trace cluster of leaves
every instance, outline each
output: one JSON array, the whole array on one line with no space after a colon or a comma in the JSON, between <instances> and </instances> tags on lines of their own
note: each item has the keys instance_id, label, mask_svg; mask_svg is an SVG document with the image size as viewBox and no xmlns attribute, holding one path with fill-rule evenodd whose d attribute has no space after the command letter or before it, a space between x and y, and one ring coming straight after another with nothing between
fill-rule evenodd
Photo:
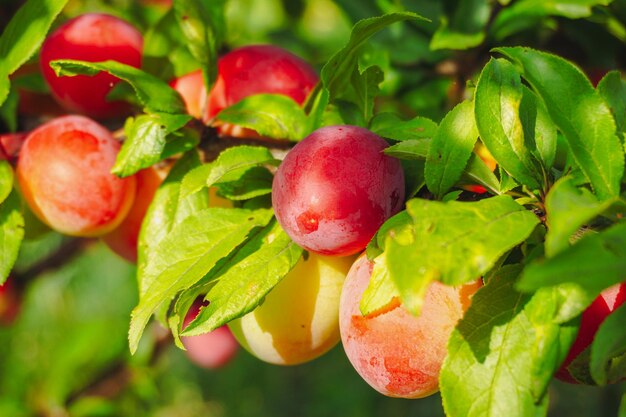
<instances>
[{"instance_id":1,"label":"cluster of leaves","mask_svg":"<svg viewBox=\"0 0 626 417\"><path fill-rule=\"evenodd\" d=\"M441 122L431 138L409 139L398 136L400 142L388 148L387 153L404 159L423 161L424 184L438 201L417 198L407 202L407 210L385 224L369 249L376 258L374 278L362 302L362 312L374 311L398 295L414 313L419 313L425 287L434 279L449 285L461 285L483 276L486 283L453 333L439 383L447 415L512 415L535 415L546 412L548 383L564 359L577 333L577 317L603 289L626 279L626 235L624 185L624 107L626 90L618 72L609 72L595 89L579 69L558 56L520 47L494 49L496 56L483 68L471 98L456 106ZM603 385L626 377L620 364L626 348L617 329L626 309L621 307L601 327L588 353L589 366L574 362L568 370L581 381ZM484 185L493 196L473 202L453 201L460 195L450 188L466 177ZM496 176L481 166L471 151L479 139L499 163Z\"/></svg>"},{"instance_id":2,"label":"cluster of leaves","mask_svg":"<svg viewBox=\"0 0 626 417\"><path fill-rule=\"evenodd\" d=\"M576 66L555 55L523 47L498 47L462 100L438 122L421 116L406 121L396 113L378 111L374 102L383 90L388 60L373 55L369 38L395 22L408 21L403 27L429 28L431 50L471 48L491 39L501 41L556 16L571 18L602 16L611 33L623 31L612 10L591 8L609 1L500 2L472 1L447 2L437 12L439 26L414 13L396 10L392 2L381 2L389 13L357 22L345 44L322 66L320 83L302 107L287 98L273 95L253 96L219 113L217 120L257 130L262 136L297 141L322 125L345 123L366 127L391 142L387 153L404 161L409 199L405 210L385 223L367 250L375 262L374 276L361 304L363 313L377 310L396 297L418 315L426 286L434 280L455 286L483 277L486 283L453 333L441 377L442 400L448 415L538 415L547 412L547 386L576 336L579 315L603 289L626 279L626 241L624 175L626 88L618 72L609 72L595 88ZM172 9L155 21L146 38L147 66L140 70L113 62L90 63L64 60L52 64L59 75L110 73L126 82L114 94L131 97L145 112L125 121L126 138L113 172L124 177L172 156L181 154L157 193L145 219L140 237L138 266L139 302L133 311L129 336L131 351L136 350L144 328L153 314L169 326L178 342L183 318L194 299L203 294L210 304L185 331L185 336L209 331L254 309L303 254L274 220L270 200L272 168L280 163L269 149L257 145L228 148L210 163L201 161L196 150L201 137L191 128L181 99L164 80L168 75L201 66L207 88L215 81L217 55L226 37L222 1L174 0ZM0 39L0 84L0 104L11 95L8 77L34 54L66 1L48 0L44 18L29 26L42 2L29 1L14 17ZM573 363L571 371L579 380L602 385L623 379L625 308L621 308L604 323L588 353L589 367ZM24 219L9 162L0 160L0 282L8 276L23 238ZM208 187L236 203L234 208L209 208ZM468 201L460 186L478 183L488 191L479 201ZM489 149L499 167L493 173L474 151L478 144ZM169 54L173 56L167 74L154 71Z\"/></svg>"}]
</instances>

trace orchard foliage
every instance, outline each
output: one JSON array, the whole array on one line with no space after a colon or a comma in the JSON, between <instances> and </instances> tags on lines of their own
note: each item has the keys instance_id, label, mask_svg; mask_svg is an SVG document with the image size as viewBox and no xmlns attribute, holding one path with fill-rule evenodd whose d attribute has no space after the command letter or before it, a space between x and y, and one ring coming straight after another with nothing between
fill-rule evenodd
<instances>
[{"instance_id":1,"label":"orchard foliage","mask_svg":"<svg viewBox=\"0 0 626 417\"><path fill-rule=\"evenodd\" d=\"M138 296L127 327L130 352L139 354L151 319L169 329L177 346L189 348L191 338L226 331L227 323L244 347L269 363L292 364L319 357L339 341L338 325L341 320L343 344L359 373L379 391L392 396L422 397L439 389L446 416L539 416L549 411L548 387L555 374L574 382L603 386L626 378L626 318L623 295L608 294L626 280L626 85L617 69L590 81L592 70L617 66L610 58L626 43L626 3L619 1L532 1L329 2L344 35L325 39L310 18L300 21L301 38L309 42L310 64L288 52L276 65L287 88L267 89L263 84L278 72L242 47L260 39L251 29L238 31L228 0L173 0L171 6L134 6L123 17L134 23L144 38L141 65L112 56L57 56L49 51L55 44L45 38L64 22L57 19L67 0L29 0L11 17L0 38L0 118L9 131L24 121L18 105L29 92L48 94L41 75L29 76L28 65L40 55L50 90L57 99L69 89L94 106L82 110L74 98L68 109L98 116L121 114L116 135L124 143L107 153L106 173L97 173L126 190L115 198L84 185L77 212L93 214L88 205L103 209L99 196L124 208L105 219L75 226L58 214L47 215L45 204L71 206L54 187L66 179L52 159L54 142L43 143L49 123L24 136L0 136L0 284L8 280L29 232L41 226L32 212L53 229L68 234L100 237L126 258L136 262ZM394 329L371 337L395 344L383 353L355 344L367 326ZM599 67L578 60L576 52L565 57L552 47L568 35ZM347 273L364 281L341 296L345 311L339 311L340 282ZM94 163L86 154L77 155L73 174L85 181L94 175L81 159ZM363 252L354 272L348 273L352 258L317 259L319 255L352 255ZM69 136L97 138L73 126L60 135L70 149ZM238 66L247 58L263 68L251 76ZM377 320L411 321L406 327L377 325ZM146 173L154 174L146 190L134 189ZM584 325L591 311L603 311L592 327ZM108 80L93 94L85 94L98 79ZM338 128L351 133L328 145ZM300 326L319 338L315 343L300 334ZM579 26L588 29L589 40L580 40ZM263 329L272 329L270 340L261 340ZM302 288L292 282L302 269ZM345 244L346 233L360 236ZM597 306L610 297L606 311ZM40 161L31 156L39 145Z\"/></svg>"}]
</instances>

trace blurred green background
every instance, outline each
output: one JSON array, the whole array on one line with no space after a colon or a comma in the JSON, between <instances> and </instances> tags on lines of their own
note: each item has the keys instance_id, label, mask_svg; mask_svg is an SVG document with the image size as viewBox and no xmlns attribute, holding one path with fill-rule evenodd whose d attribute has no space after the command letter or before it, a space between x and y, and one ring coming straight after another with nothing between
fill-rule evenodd
<instances>
[{"instance_id":1,"label":"blurred green background","mask_svg":"<svg viewBox=\"0 0 626 417\"><path fill-rule=\"evenodd\" d=\"M98 241L82 241L75 253L74 241L52 232L26 244L15 275L28 270L30 260L41 259L72 246L72 255L61 267L43 272L30 281L25 289L21 312L12 325L0 327L0 417L40 416L183 417L241 416L260 417L293 416L312 417L335 416L356 417L379 416L444 416L439 395L417 400L392 399L382 396L369 387L353 370L340 345L324 356L308 364L292 367L269 365L240 350L234 360L219 370L207 370L196 367L169 339L165 331L156 324L148 331L138 355L129 356L126 338L129 316L137 297L133 266L123 261ZM576 386L555 382L551 389L551 416L616 416L623 386L604 388Z\"/></svg>"},{"instance_id":2,"label":"blurred green background","mask_svg":"<svg viewBox=\"0 0 626 417\"><path fill-rule=\"evenodd\" d=\"M173 345L166 331L155 324L147 331L137 355L130 357L126 340L130 313L138 298L133 266L117 257L98 241L69 239L52 232L32 230L23 247L13 279L21 296L21 310L13 323L0 325L0 417L42 416L51 417L113 416L118 417L273 416L443 416L439 395L420 400L389 399L375 392L353 371L340 346L315 362L295 367L281 367L264 364L242 351L223 369L211 371L197 368ZM624 68L626 32L626 1L536 0L499 1L479 0L227 0L226 7L227 35L224 50L249 43L274 43L294 51L319 67L349 39L350 29L357 20L396 10L416 11L433 21L394 26L374 38L360 58L378 63L386 74L376 110L394 111L407 117L419 115L439 120L446 111L468 93L467 88L489 57L489 49L496 45L526 45L552 51L576 62L592 78L610 69ZM624 388L620 385L604 388L573 386L557 382L551 388L551 416L616 416ZM88 11L103 11L123 17L151 35L166 9L153 0L70 0L62 19ZM193 69L194 64L184 50L170 49L161 53L153 38L152 52L144 62L146 69L166 79ZM0 29L6 24L22 2L10 0L0 0ZM14 114L17 130L33 122L22 115ZM0 133L11 127L4 112Z\"/></svg>"}]
</instances>

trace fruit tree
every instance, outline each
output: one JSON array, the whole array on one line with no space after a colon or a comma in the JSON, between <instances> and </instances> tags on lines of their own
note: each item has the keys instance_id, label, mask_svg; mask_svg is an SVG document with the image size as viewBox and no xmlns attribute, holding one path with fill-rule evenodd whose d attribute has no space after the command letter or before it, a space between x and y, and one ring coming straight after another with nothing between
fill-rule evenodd
<instances>
[{"instance_id":1,"label":"fruit tree","mask_svg":"<svg viewBox=\"0 0 626 417\"><path fill-rule=\"evenodd\" d=\"M626 82L626 0L167 0L4 0L0 10L0 416L227 416L444 415L448 417L626 415L626 305Z\"/></svg>"}]
</instances>

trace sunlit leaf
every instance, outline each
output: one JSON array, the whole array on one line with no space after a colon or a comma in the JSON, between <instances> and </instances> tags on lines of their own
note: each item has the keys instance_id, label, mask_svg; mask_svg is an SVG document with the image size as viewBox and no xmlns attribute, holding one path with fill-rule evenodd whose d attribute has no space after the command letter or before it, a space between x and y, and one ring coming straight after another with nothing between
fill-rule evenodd
<instances>
[{"instance_id":1,"label":"sunlit leaf","mask_svg":"<svg viewBox=\"0 0 626 417\"><path fill-rule=\"evenodd\" d=\"M277 222L273 221L237 251L231 259L207 277L207 281L218 281L205 296L210 303L189 326L185 331L184 335L191 335L203 333L214 329L253 310L277 283L291 270L302 255L302 249L293 243Z\"/></svg>"},{"instance_id":2,"label":"sunlit leaf","mask_svg":"<svg viewBox=\"0 0 626 417\"><path fill-rule=\"evenodd\" d=\"M551 118L565 137L578 164L591 184L599 198L605 199L617 196L619 192L620 181L624 173L624 151L616 133L616 125L608 106L583 73L571 63L557 56L527 48L518 47L514 48L495 48L495 51L502 54L514 64L535 91L544 101Z\"/></svg>"},{"instance_id":3,"label":"sunlit leaf","mask_svg":"<svg viewBox=\"0 0 626 417\"><path fill-rule=\"evenodd\" d=\"M524 90L519 75L508 61L492 59L484 68L479 79L475 95L475 108L476 122L482 141L497 161L500 166L519 182L533 189L538 189L543 182L543 172L539 163L531 154L531 150L535 148L534 138L526 134L520 114Z\"/></svg>"},{"instance_id":4,"label":"sunlit leaf","mask_svg":"<svg viewBox=\"0 0 626 417\"><path fill-rule=\"evenodd\" d=\"M455 107L452 111L448 113L439 126L431 142L426 160L425 173L426 185L433 194L440 198L459 180L470 157L478 136L474 116L474 102L466 101Z\"/></svg>"},{"instance_id":5,"label":"sunlit leaf","mask_svg":"<svg viewBox=\"0 0 626 417\"><path fill-rule=\"evenodd\" d=\"M160 113L186 115L186 111L185 106L180 95L165 82L156 77L137 68L114 61L94 62L89 62L65 59L52 61L50 65L58 76L86 75L91 76L95 75L101 71L105 71L130 84L135 91L140 102L149 113Z\"/></svg>"},{"instance_id":6,"label":"sunlit leaf","mask_svg":"<svg viewBox=\"0 0 626 417\"><path fill-rule=\"evenodd\" d=\"M306 123L306 116L300 105L290 98L283 95L269 94L260 94L247 97L232 106L228 107L217 114L216 119L220 122L227 123L251 129L263 136L278 139L288 139L294 141L298 141L304 138Z\"/></svg>"},{"instance_id":7,"label":"sunlit leaf","mask_svg":"<svg viewBox=\"0 0 626 417\"><path fill-rule=\"evenodd\" d=\"M398 236L389 232L385 241L386 265L400 293L403 303L410 311L417 313L421 307L423 292L431 280L438 280L449 285L458 285L476 280L493 268L500 257L527 238L539 223L539 219L531 212L514 202L511 197L503 195L474 202L441 202L417 199L410 200L407 204L407 211L413 220L414 236L408 236L404 233Z\"/></svg>"},{"instance_id":8,"label":"sunlit leaf","mask_svg":"<svg viewBox=\"0 0 626 417\"><path fill-rule=\"evenodd\" d=\"M20 201L15 190L9 194L9 195L0 205L0 285L5 282L17 258L24 235L24 218L20 209Z\"/></svg>"},{"instance_id":9,"label":"sunlit leaf","mask_svg":"<svg viewBox=\"0 0 626 417\"><path fill-rule=\"evenodd\" d=\"M132 353L136 350L142 333L151 315L165 302L169 302L177 293L194 285L212 269L220 259L232 252L237 246L244 242L247 236L254 227L261 227L267 224L273 216L271 210L257 210L209 208L192 214L173 227L170 233L161 240L148 260L142 274L144 283L148 283L141 295L138 306L133 310L129 334L129 342Z\"/></svg>"},{"instance_id":10,"label":"sunlit leaf","mask_svg":"<svg viewBox=\"0 0 626 417\"><path fill-rule=\"evenodd\" d=\"M5 27L0 38L0 84L0 105L4 103L9 93L10 87L9 77L37 51L43 42L51 25L67 3L67 0L28 0L20 8Z\"/></svg>"}]
</instances>

